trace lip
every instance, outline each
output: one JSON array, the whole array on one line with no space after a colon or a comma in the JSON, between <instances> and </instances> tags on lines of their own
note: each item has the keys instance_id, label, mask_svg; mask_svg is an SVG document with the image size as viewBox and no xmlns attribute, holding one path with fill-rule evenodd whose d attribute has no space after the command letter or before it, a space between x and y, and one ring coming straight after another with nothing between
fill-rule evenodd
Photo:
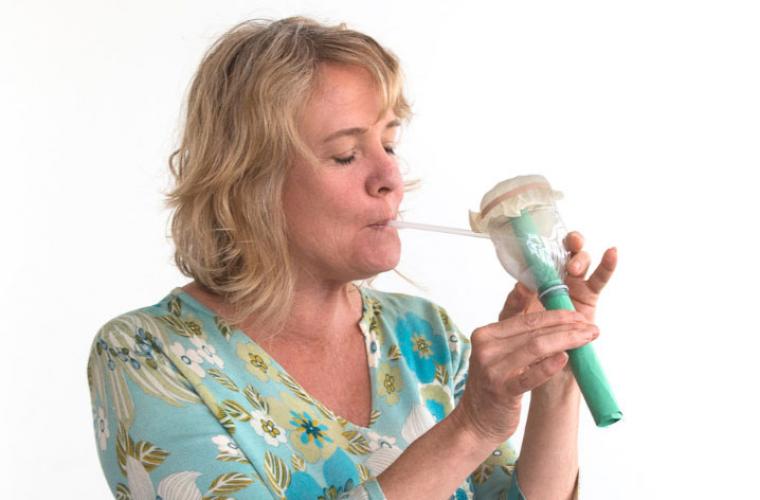
<instances>
[{"instance_id":1,"label":"lip","mask_svg":"<svg viewBox=\"0 0 760 500\"><path fill-rule=\"evenodd\" d=\"M379 229L387 227L389 222L395 219L395 217L389 217L373 222L368 226L376 229Z\"/></svg>"}]
</instances>

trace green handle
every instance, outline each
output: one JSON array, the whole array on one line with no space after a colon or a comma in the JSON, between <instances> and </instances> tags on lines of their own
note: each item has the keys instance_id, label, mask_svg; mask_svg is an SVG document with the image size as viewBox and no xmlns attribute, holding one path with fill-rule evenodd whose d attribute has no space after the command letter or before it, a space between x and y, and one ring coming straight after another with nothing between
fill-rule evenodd
<instances>
[{"instance_id":1,"label":"green handle","mask_svg":"<svg viewBox=\"0 0 760 500\"><path fill-rule=\"evenodd\" d=\"M530 215L526 210L522 210L521 215L510 220L526 261L535 279L539 295L548 290L540 299L546 310L575 310L566 288L557 285L564 285L551 261ZM614 398L613 394L591 344L567 351L573 373L597 426L604 427L611 425L622 418L622 414Z\"/></svg>"}]
</instances>

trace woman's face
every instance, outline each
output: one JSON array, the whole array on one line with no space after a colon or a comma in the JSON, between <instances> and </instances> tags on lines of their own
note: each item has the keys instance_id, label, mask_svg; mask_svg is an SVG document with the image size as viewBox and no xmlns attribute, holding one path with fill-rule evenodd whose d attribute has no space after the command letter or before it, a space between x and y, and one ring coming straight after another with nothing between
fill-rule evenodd
<instances>
[{"instance_id":1,"label":"woman's face","mask_svg":"<svg viewBox=\"0 0 760 500\"><path fill-rule=\"evenodd\" d=\"M403 183L393 151L400 123L391 109L378 121L382 101L378 90L369 73L360 67L334 64L321 64L316 87L306 104L299 126L303 138L320 162L311 166L304 158L297 158L287 176L283 190L283 200L291 252L301 272L309 273L313 278L345 283L357 279L363 279L395 267L400 259L400 241L396 229L385 225L388 220L395 219L403 194Z\"/></svg>"}]
</instances>

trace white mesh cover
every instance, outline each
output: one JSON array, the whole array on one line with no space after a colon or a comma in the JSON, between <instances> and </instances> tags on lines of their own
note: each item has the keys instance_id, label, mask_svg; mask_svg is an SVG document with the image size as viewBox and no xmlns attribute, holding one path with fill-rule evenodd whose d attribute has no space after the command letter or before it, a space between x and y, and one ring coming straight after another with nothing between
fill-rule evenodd
<instances>
[{"instance_id":1,"label":"white mesh cover","mask_svg":"<svg viewBox=\"0 0 760 500\"><path fill-rule=\"evenodd\" d=\"M482 199L479 212L469 211L470 226L474 232L487 233L489 222L503 223L507 219L519 216L523 209L545 208L552 207L555 201L563 197L561 192L553 190L546 178L540 175L527 175L512 178L501 182L485 194Z\"/></svg>"}]
</instances>

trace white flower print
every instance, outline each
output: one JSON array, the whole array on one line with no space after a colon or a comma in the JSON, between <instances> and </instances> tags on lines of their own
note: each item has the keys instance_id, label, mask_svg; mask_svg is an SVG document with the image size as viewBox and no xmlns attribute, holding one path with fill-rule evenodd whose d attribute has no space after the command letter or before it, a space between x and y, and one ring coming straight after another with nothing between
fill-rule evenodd
<instances>
[{"instance_id":1,"label":"white flower print","mask_svg":"<svg viewBox=\"0 0 760 500\"><path fill-rule=\"evenodd\" d=\"M369 367L376 368L381 355L380 344L378 340L376 331L373 329L367 326L366 322L360 321L359 325L365 339L366 348Z\"/></svg>"},{"instance_id":2,"label":"white flower print","mask_svg":"<svg viewBox=\"0 0 760 500\"><path fill-rule=\"evenodd\" d=\"M216 354L216 350L214 346L206 342L206 340L200 337L194 336L191 340L201 357L207 361L216 365L220 368L224 368L224 361Z\"/></svg>"},{"instance_id":3,"label":"white flower print","mask_svg":"<svg viewBox=\"0 0 760 500\"><path fill-rule=\"evenodd\" d=\"M368 431L367 435L369 443L370 453L365 463L367 467L374 476L378 476L402 454L402 450L396 445L396 437L383 436L372 431Z\"/></svg>"},{"instance_id":4,"label":"white flower print","mask_svg":"<svg viewBox=\"0 0 760 500\"><path fill-rule=\"evenodd\" d=\"M256 411L252 411L250 423L258 435L263 437L268 445L276 447L281 443L286 443L286 430L276 424L269 415Z\"/></svg>"},{"instance_id":5,"label":"white flower print","mask_svg":"<svg viewBox=\"0 0 760 500\"><path fill-rule=\"evenodd\" d=\"M368 361L369 367L376 368L381 355L380 348L376 333L370 329L366 336L366 345L367 351Z\"/></svg>"},{"instance_id":6,"label":"white flower print","mask_svg":"<svg viewBox=\"0 0 760 500\"><path fill-rule=\"evenodd\" d=\"M171 346L171 350L175 354L195 373L200 377L205 377L205 372L201 366L203 359L197 350L190 349L186 349L183 345L178 342L174 342Z\"/></svg>"},{"instance_id":7,"label":"white flower print","mask_svg":"<svg viewBox=\"0 0 760 500\"><path fill-rule=\"evenodd\" d=\"M110 436L110 434L108 426L108 422L105 410L103 407L98 407L97 412L95 416L95 421L96 433L99 445L100 450L105 450L107 446L107 441Z\"/></svg>"},{"instance_id":8,"label":"white flower print","mask_svg":"<svg viewBox=\"0 0 760 500\"><path fill-rule=\"evenodd\" d=\"M396 447L388 448L382 447L377 450L371 452L365 463L365 464L373 476L379 476L388 467L394 462L395 462L402 453L401 449Z\"/></svg>"},{"instance_id":9,"label":"white flower print","mask_svg":"<svg viewBox=\"0 0 760 500\"><path fill-rule=\"evenodd\" d=\"M202 494L194 482L202 473L191 471L185 471L172 474L166 477L160 482L156 491L149 474L140 461L131 456L126 457L126 469L128 486L133 500L155 500L158 496L165 500L202 500Z\"/></svg>"},{"instance_id":10,"label":"white flower print","mask_svg":"<svg viewBox=\"0 0 760 500\"><path fill-rule=\"evenodd\" d=\"M396 437L383 436L374 432L375 431L369 431L367 435L369 439L369 447L371 451L375 451L380 448L390 448L395 447L396 443Z\"/></svg>"},{"instance_id":11,"label":"white flower print","mask_svg":"<svg viewBox=\"0 0 760 500\"><path fill-rule=\"evenodd\" d=\"M241 451L233 439L226 435L217 435L212 438L212 440L218 448L219 453L231 458L240 459L244 459L243 455Z\"/></svg>"},{"instance_id":12,"label":"white flower print","mask_svg":"<svg viewBox=\"0 0 760 500\"><path fill-rule=\"evenodd\" d=\"M402 436L406 442L410 444L425 433L436 424L436 420L425 405L416 404L410 412L405 421L402 428Z\"/></svg>"}]
</instances>

